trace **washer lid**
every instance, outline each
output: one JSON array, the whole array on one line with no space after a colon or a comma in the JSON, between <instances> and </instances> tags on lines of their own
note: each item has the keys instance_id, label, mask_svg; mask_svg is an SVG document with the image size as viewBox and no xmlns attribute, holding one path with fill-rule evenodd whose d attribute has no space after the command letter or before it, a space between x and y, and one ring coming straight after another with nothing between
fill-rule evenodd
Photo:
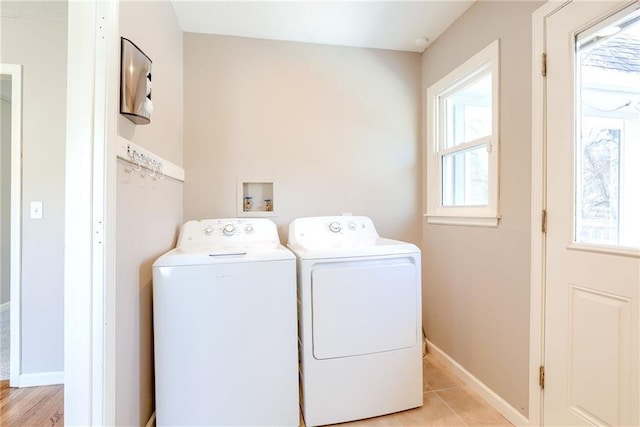
<instances>
[{"instance_id":1,"label":"washer lid","mask_svg":"<svg viewBox=\"0 0 640 427\"><path fill-rule=\"evenodd\" d=\"M176 248L162 256L154 263L154 267L166 266L203 265L229 263L252 262L295 259L292 253L280 244L276 224L269 219L257 218L243 219L231 218L209 219L187 221L181 228Z\"/></svg>"},{"instance_id":2,"label":"washer lid","mask_svg":"<svg viewBox=\"0 0 640 427\"><path fill-rule=\"evenodd\" d=\"M213 219L192 220L185 223L181 228L176 248L182 248L186 250L198 250L204 248L227 246L276 245L280 243L276 225L273 221L265 218L250 218L246 219L231 218Z\"/></svg>"},{"instance_id":3,"label":"washer lid","mask_svg":"<svg viewBox=\"0 0 640 427\"><path fill-rule=\"evenodd\" d=\"M294 260L295 256L286 248L279 244L269 244L261 245L258 244L254 245L234 245L205 247L177 248L170 251L156 260L152 267L184 266L205 265L239 263L272 261L283 260Z\"/></svg>"}]
</instances>

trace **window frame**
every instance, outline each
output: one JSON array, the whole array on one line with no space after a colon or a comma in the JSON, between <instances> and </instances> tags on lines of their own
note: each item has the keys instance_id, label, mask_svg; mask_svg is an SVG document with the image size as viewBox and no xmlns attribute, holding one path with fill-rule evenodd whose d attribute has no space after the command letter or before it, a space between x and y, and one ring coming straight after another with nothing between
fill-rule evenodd
<instances>
[{"instance_id":1,"label":"window frame","mask_svg":"<svg viewBox=\"0 0 640 427\"><path fill-rule=\"evenodd\" d=\"M425 160L427 181L425 187L426 213L427 223L436 224L482 226L489 227L497 227L500 218L499 209L499 134L500 100L499 95L500 43L497 39L428 88L426 92L426 133ZM492 123L491 134L447 148L446 143L445 98L476 82L491 73L491 106ZM479 206L464 205L460 206L443 206L443 191L442 160L445 155L470 150L473 146L487 144L488 156L488 204Z\"/></svg>"}]
</instances>

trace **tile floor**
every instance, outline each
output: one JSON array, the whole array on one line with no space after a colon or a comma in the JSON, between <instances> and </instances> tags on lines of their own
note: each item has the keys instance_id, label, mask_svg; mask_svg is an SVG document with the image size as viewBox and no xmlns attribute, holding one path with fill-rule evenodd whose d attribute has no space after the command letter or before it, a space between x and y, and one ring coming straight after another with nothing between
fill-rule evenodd
<instances>
[{"instance_id":1,"label":"tile floor","mask_svg":"<svg viewBox=\"0 0 640 427\"><path fill-rule=\"evenodd\" d=\"M424 391L424 405L419 408L379 417L339 424L340 427L377 427L458 426L512 426L510 422L468 387L454 374L445 366L429 354L423 361ZM301 426L306 426L301 420Z\"/></svg>"}]
</instances>

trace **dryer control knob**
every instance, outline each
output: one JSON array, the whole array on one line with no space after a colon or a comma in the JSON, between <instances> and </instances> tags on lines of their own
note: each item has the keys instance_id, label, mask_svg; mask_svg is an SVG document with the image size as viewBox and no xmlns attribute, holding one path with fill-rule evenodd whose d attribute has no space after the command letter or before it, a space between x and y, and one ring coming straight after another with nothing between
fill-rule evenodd
<instances>
[{"instance_id":1,"label":"dryer control knob","mask_svg":"<svg viewBox=\"0 0 640 427\"><path fill-rule=\"evenodd\" d=\"M252 233L254 231L254 227L250 224L245 226L245 232L248 233Z\"/></svg>"},{"instance_id":2,"label":"dryer control knob","mask_svg":"<svg viewBox=\"0 0 640 427\"><path fill-rule=\"evenodd\" d=\"M341 231L341 226L339 222L333 222L329 224L329 230L332 232L337 233Z\"/></svg>"},{"instance_id":3,"label":"dryer control knob","mask_svg":"<svg viewBox=\"0 0 640 427\"><path fill-rule=\"evenodd\" d=\"M356 228L356 224L353 222L349 222L348 224L348 228L351 230L355 230Z\"/></svg>"},{"instance_id":4,"label":"dryer control knob","mask_svg":"<svg viewBox=\"0 0 640 427\"><path fill-rule=\"evenodd\" d=\"M228 236L233 235L235 231L235 226L232 224L226 224L223 229L223 233Z\"/></svg>"},{"instance_id":5,"label":"dryer control knob","mask_svg":"<svg viewBox=\"0 0 640 427\"><path fill-rule=\"evenodd\" d=\"M209 235L213 233L214 229L215 228L211 226L207 226L204 231L205 231L205 234Z\"/></svg>"}]
</instances>

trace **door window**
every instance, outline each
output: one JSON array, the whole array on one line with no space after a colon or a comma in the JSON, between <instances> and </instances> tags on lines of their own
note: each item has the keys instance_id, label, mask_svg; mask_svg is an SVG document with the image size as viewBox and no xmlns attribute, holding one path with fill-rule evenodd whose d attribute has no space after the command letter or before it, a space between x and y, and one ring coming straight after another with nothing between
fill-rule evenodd
<instances>
[{"instance_id":1,"label":"door window","mask_svg":"<svg viewBox=\"0 0 640 427\"><path fill-rule=\"evenodd\" d=\"M620 20L607 23L578 35L576 44L577 110L576 119L575 180L574 197L575 203L574 242L578 244L619 247L636 249L640 247L640 11Z\"/></svg>"}]
</instances>

